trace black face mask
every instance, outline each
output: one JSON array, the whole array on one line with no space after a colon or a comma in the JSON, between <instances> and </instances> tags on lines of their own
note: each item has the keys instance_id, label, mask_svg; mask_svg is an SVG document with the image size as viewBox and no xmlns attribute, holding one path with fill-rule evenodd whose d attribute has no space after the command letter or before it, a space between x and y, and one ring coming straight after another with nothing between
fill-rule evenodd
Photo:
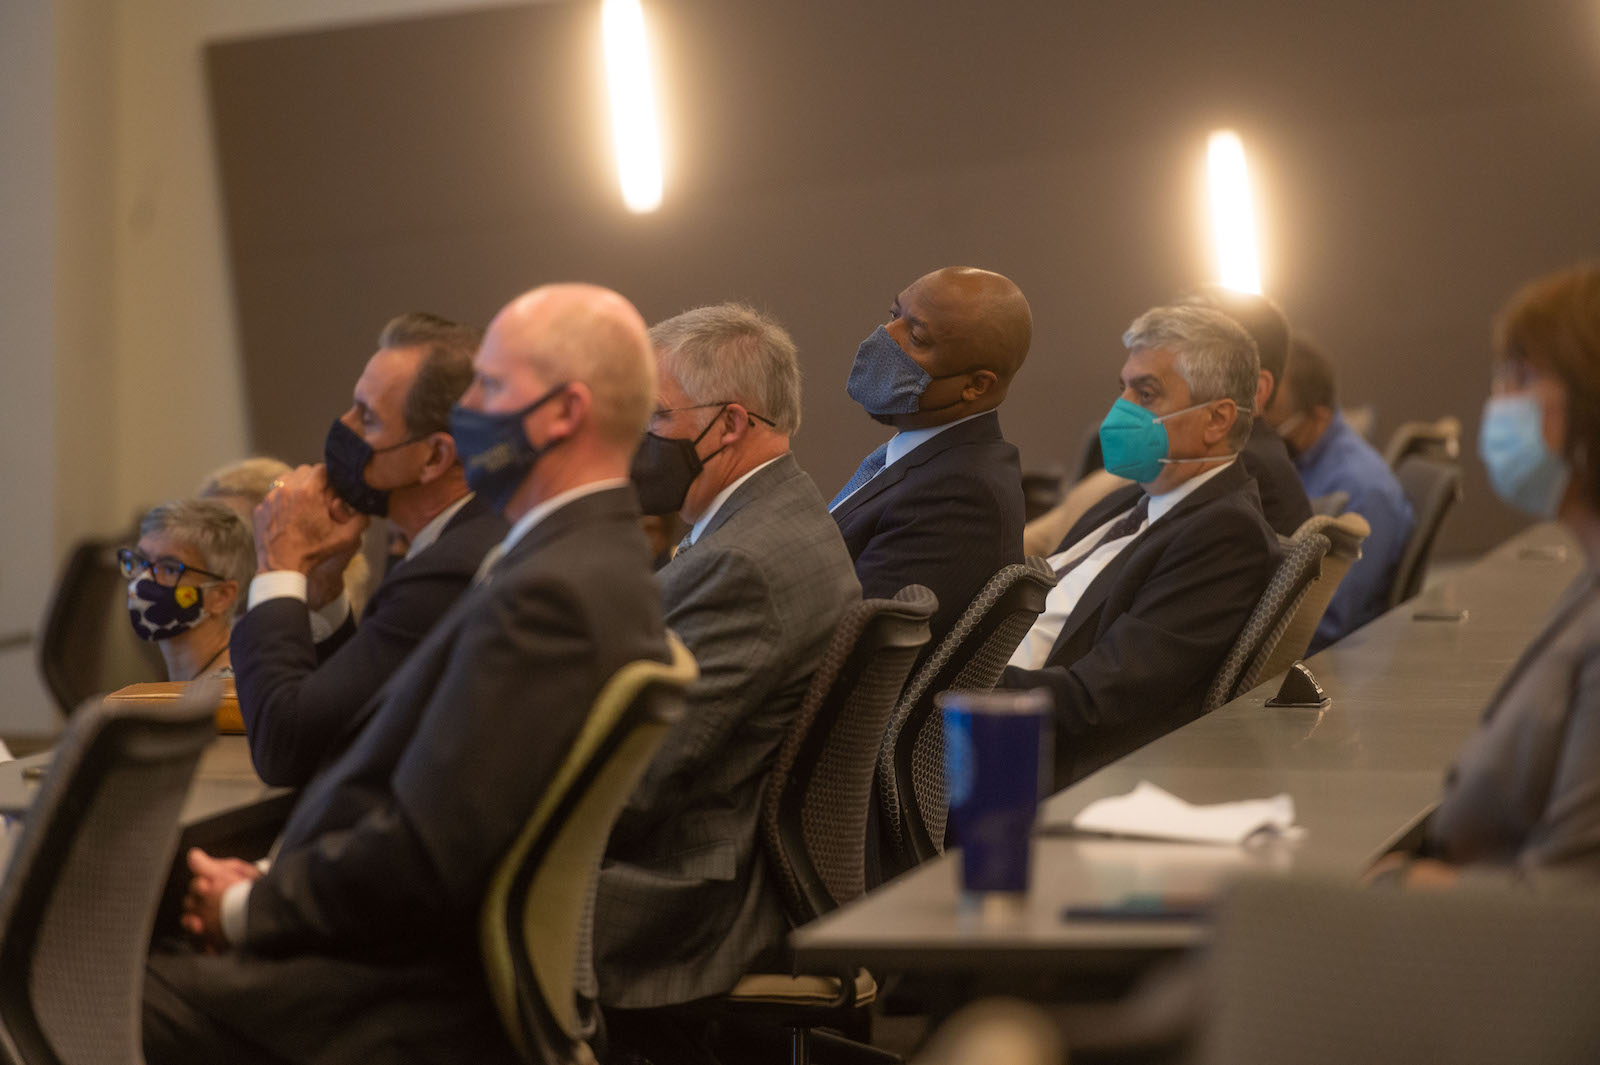
<instances>
[{"instance_id":1,"label":"black face mask","mask_svg":"<svg viewBox=\"0 0 1600 1065\"><path fill-rule=\"evenodd\" d=\"M329 485L340 499L359 513L383 518L388 512L390 491L375 489L365 481L364 470L374 455L415 443L415 438L385 448L375 449L340 419L336 419L330 427L325 442L324 459Z\"/></svg>"},{"instance_id":2,"label":"black face mask","mask_svg":"<svg viewBox=\"0 0 1600 1065\"><path fill-rule=\"evenodd\" d=\"M661 515L675 513L681 509L689 489L708 461L724 448L719 448L702 460L698 454L697 445L721 419L724 404L710 423L695 438L668 438L647 432L632 461L630 477L638 495L642 512L647 515Z\"/></svg>"}]
</instances>

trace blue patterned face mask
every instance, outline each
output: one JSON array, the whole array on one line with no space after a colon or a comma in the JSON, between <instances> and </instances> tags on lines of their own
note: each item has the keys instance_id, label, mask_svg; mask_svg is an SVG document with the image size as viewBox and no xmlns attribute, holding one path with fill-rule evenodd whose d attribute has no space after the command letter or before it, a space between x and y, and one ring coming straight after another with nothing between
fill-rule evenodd
<instances>
[{"instance_id":1,"label":"blue patterned face mask","mask_svg":"<svg viewBox=\"0 0 1600 1065\"><path fill-rule=\"evenodd\" d=\"M889 416L942 410L958 405L960 398L933 408L920 407L920 400L932 380L963 376L965 373L932 376L908 355L883 326L879 327L859 345L847 382L847 394L873 416Z\"/></svg>"},{"instance_id":2,"label":"blue patterned face mask","mask_svg":"<svg viewBox=\"0 0 1600 1065\"><path fill-rule=\"evenodd\" d=\"M1549 519L1556 516L1570 479L1570 468L1563 458L1552 453L1545 444L1542 427L1542 410L1536 397L1530 393L1489 397L1485 404L1479 437L1479 454L1486 467L1493 490L1507 504L1532 516Z\"/></svg>"},{"instance_id":3,"label":"blue patterned face mask","mask_svg":"<svg viewBox=\"0 0 1600 1065\"><path fill-rule=\"evenodd\" d=\"M494 511L502 512L542 455L559 444L559 440L540 448L528 442L522 423L526 416L567 389L565 382L553 387L542 396L518 410L500 413L484 412L457 404L451 411L451 429L468 487L485 498Z\"/></svg>"},{"instance_id":4,"label":"blue patterned face mask","mask_svg":"<svg viewBox=\"0 0 1600 1065\"><path fill-rule=\"evenodd\" d=\"M1105 467L1108 472L1142 483L1152 482L1160 475L1163 464L1217 461L1228 456L1210 456L1188 459L1167 458L1170 444L1164 421L1207 406L1209 402L1196 404L1158 417L1145 408L1119 396L1101 423L1099 434Z\"/></svg>"},{"instance_id":5,"label":"blue patterned face mask","mask_svg":"<svg viewBox=\"0 0 1600 1065\"><path fill-rule=\"evenodd\" d=\"M150 577L135 577L127 585L127 604L132 626L138 638L149 641L164 640L188 631L203 620L203 588L220 582L213 581L200 585L163 586Z\"/></svg>"}]
</instances>

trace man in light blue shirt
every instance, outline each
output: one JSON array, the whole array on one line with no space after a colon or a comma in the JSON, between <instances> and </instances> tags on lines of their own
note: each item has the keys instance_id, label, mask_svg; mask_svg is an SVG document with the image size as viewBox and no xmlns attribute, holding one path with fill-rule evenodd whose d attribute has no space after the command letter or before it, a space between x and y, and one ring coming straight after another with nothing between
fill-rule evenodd
<instances>
[{"instance_id":1,"label":"man in light blue shirt","mask_svg":"<svg viewBox=\"0 0 1600 1065\"><path fill-rule=\"evenodd\" d=\"M1375 618L1387 608L1389 590L1414 522L1412 509L1397 479L1379 452L1346 423L1337 408L1333 367L1321 351L1298 335L1294 338L1285 381L1267 412L1267 418L1285 439L1309 497L1314 499L1340 491L1349 494L1345 511L1360 514L1371 525L1371 533L1363 545L1362 557L1353 564L1325 612L1309 649L1315 652Z\"/></svg>"}]
</instances>

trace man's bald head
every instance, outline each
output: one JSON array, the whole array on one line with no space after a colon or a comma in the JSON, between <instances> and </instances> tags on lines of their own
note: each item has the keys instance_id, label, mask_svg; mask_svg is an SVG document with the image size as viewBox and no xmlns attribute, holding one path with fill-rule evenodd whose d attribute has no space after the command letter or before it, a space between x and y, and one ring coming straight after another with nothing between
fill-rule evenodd
<instances>
[{"instance_id":1,"label":"man's bald head","mask_svg":"<svg viewBox=\"0 0 1600 1065\"><path fill-rule=\"evenodd\" d=\"M1029 348L1032 331L1031 311L1019 288L1006 277L990 271L966 267L949 267L924 275L897 295L891 309L891 320L882 327L898 347L930 378L917 398L916 412L889 413L868 407L875 419L905 430L943 425L999 407Z\"/></svg>"},{"instance_id":2,"label":"man's bald head","mask_svg":"<svg viewBox=\"0 0 1600 1065\"><path fill-rule=\"evenodd\" d=\"M629 301L611 290L594 285L569 283L543 286L518 297L501 310L490 324L483 344L527 365L543 380L552 383L583 382L593 397L591 423L597 438L631 453L645 431L655 394L655 363L644 320Z\"/></svg>"},{"instance_id":3,"label":"man's bald head","mask_svg":"<svg viewBox=\"0 0 1600 1065\"><path fill-rule=\"evenodd\" d=\"M978 369L992 370L1003 389L1021 366L1031 345L1032 327L1031 309L1019 287L1007 277L991 271L969 267L945 267L922 276L900 295L903 310L908 303L916 305L934 340L939 366L932 373L958 373Z\"/></svg>"}]
</instances>

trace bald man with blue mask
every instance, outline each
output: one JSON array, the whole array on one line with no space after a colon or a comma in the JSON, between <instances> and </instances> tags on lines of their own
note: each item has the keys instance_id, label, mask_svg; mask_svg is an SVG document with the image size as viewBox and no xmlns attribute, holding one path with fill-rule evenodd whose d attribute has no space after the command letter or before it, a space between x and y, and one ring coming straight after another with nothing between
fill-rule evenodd
<instances>
[{"instance_id":1,"label":"bald man with blue mask","mask_svg":"<svg viewBox=\"0 0 1600 1065\"><path fill-rule=\"evenodd\" d=\"M997 411L1028 352L1032 333L1031 309L1018 286L1000 274L968 267L949 267L922 276L893 298L889 315L859 346L846 383L847 392L874 420L897 431L870 453L833 499L829 509L850 550L865 597L887 597L913 582L931 588L939 599L929 649L937 645L995 571L1022 560L1023 500L1018 452L1002 435Z\"/></svg>"}]
</instances>

